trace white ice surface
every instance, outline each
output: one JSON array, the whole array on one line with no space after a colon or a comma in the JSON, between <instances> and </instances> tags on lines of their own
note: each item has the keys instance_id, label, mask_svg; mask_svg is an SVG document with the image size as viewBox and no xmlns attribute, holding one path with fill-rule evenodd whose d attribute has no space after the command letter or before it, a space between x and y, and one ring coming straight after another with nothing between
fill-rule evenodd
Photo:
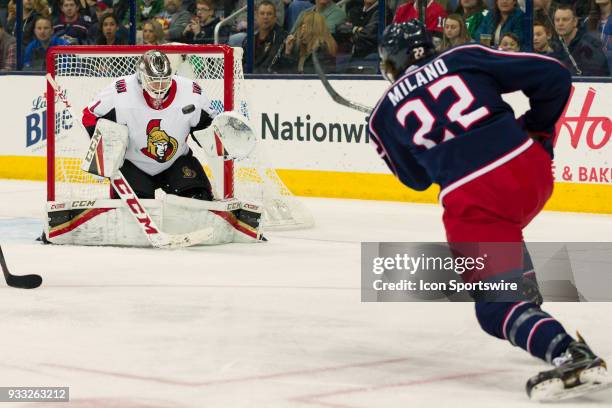
<instances>
[{"instance_id":1,"label":"white ice surface","mask_svg":"<svg viewBox=\"0 0 612 408\"><path fill-rule=\"evenodd\" d=\"M304 199L316 218L317 227L306 231L270 233L268 244L240 244L170 251L147 249L45 246L33 241L41 233L41 218L45 192L43 183L0 181L0 241L13 274L40 273L45 279L42 287L31 292L0 286L0 386L70 386L71 404L0 403L0 407L119 407L123 408L244 407L330 407L334 408L425 407L514 408L533 407L524 394L525 379L547 366L518 349L482 333L475 319L471 303L360 303L360 241L443 241L439 206L352 200ZM612 216L542 213L526 231L528 241L612 241ZM569 331L580 330L599 354L612 359L612 303L550 303L545 308L561 320ZM565 407L612 407L612 390L558 405Z\"/></svg>"}]
</instances>

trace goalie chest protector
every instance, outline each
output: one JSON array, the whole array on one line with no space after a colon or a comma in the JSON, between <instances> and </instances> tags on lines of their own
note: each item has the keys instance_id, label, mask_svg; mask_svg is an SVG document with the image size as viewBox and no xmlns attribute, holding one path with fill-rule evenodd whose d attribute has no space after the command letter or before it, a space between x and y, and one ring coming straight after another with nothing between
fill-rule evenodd
<instances>
[{"instance_id":1,"label":"goalie chest protector","mask_svg":"<svg viewBox=\"0 0 612 408\"><path fill-rule=\"evenodd\" d=\"M203 109L211 116L215 115L210 102L200 87L194 81L174 75L171 88L159 109L155 109L150 97L142 89L134 74L119 79L100 92L88 107L89 112L99 118L115 111L116 122L127 126L129 133L129 143L125 158L149 175L156 175L170 167L177 158L186 154L188 150L187 141L190 130L198 124ZM185 113L183 107L193 105L195 109Z\"/></svg>"}]
</instances>

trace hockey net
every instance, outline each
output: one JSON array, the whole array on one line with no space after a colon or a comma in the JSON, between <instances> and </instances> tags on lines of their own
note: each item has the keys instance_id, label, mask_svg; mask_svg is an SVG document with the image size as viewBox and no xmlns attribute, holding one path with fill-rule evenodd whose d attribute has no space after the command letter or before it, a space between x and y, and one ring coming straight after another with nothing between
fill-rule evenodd
<instances>
[{"instance_id":1,"label":"hockey net","mask_svg":"<svg viewBox=\"0 0 612 408\"><path fill-rule=\"evenodd\" d=\"M200 46L181 45L151 46L75 46L50 48L47 58L47 71L55 80L72 107L72 112L79 114L98 92L120 77L133 74L139 57L148 49L158 49L166 53L171 61L174 73L191 79L199 84L217 112L234 110L249 117L249 109L242 68L242 49L218 45ZM248 158L240 160L227 160L207 156L196 146L191 146L194 153L202 163L211 181L216 199L235 198L262 203L265 209L263 219L264 227L280 229L307 228L314 224L309 212L284 184L271 164L261 143L257 143L255 150ZM62 105L50 84L47 87L47 143L48 201L90 200L110 197L110 186L107 180L90 175L80 169L81 162L89 145L89 139L78 122L81 118L72 118L69 111Z\"/></svg>"}]
</instances>

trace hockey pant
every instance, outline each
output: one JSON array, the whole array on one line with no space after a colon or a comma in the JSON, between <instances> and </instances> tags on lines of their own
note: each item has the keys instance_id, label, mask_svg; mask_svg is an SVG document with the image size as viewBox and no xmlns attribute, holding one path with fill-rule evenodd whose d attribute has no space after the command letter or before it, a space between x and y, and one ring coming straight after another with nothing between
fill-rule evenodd
<instances>
[{"instance_id":1,"label":"hockey pant","mask_svg":"<svg viewBox=\"0 0 612 408\"><path fill-rule=\"evenodd\" d=\"M487 267L480 271L473 270L465 273L462 277L464 281L469 282L494 279L500 276L523 277L534 285L521 301L505 302L493 302L480 299L476 296L476 315L483 330L491 335L509 342L524 349L533 355L549 362L563 352L572 340L559 322L539 307L541 300L529 256L523 241L522 229L541 211L553 191L553 180L550 157L540 145L536 143L517 157L446 194L443 199L444 211L443 219L449 245L476 257L488 253Z\"/></svg>"},{"instance_id":2,"label":"hockey pant","mask_svg":"<svg viewBox=\"0 0 612 408\"><path fill-rule=\"evenodd\" d=\"M185 197L199 199L209 201L213 200L211 185L200 162L193 156L191 151L186 155L179 157L169 168L154 176L148 175L134 165L130 161L126 160L120 170L132 187L137 196L142 199L150 199L155 198L155 190L160 188L167 193Z\"/></svg>"}]
</instances>

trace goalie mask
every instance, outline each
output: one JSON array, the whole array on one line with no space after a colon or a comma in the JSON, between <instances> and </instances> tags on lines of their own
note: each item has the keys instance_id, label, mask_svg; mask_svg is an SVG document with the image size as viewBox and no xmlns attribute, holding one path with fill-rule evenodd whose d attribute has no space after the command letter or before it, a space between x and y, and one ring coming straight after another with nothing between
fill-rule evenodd
<instances>
[{"instance_id":1,"label":"goalie mask","mask_svg":"<svg viewBox=\"0 0 612 408\"><path fill-rule=\"evenodd\" d=\"M138 62L136 68L137 76L139 83L143 89L153 100L156 107L161 106L162 101L172 84L172 70L170 62L168 58L163 52L156 50L151 50L144 53Z\"/></svg>"}]
</instances>

